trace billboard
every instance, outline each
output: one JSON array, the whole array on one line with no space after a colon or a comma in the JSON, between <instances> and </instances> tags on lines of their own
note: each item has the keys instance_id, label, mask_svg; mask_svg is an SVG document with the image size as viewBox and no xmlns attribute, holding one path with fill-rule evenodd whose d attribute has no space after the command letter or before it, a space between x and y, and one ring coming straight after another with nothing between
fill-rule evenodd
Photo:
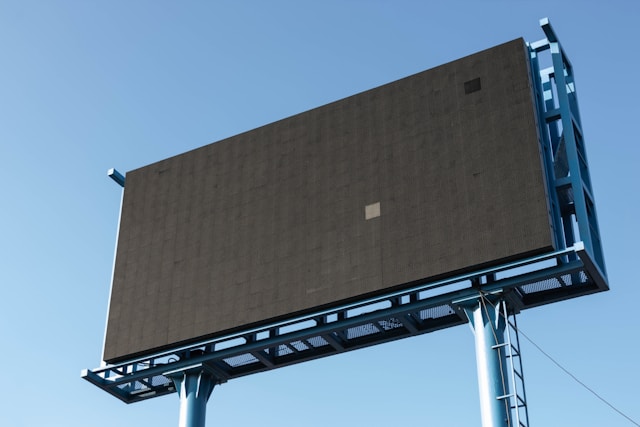
<instances>
[{"instance_id":1,"label":"billboard","mask_svg":"<svg viewBox=\"0 0 640 427\"><path fill-rule=\"evenodd\" d=\"M554 245L526 45L520 38L455 61L127 173L103 357L109 363L235 331L400 288L552 250Z\"/></svg>"}]
</instances>

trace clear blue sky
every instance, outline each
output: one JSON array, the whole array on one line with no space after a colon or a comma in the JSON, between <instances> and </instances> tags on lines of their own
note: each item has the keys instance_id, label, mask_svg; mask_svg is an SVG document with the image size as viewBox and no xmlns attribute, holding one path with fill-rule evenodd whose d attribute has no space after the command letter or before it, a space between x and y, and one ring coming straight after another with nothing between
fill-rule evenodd
<instances>
[{"instance_id":1,"label":"clear blue sky","mask_svg":"<svg viewBox=\"0 0 640 427\"><path fill-rule=\"evenodd\" d=\"M0 389L0 426L178 426L178 397L174 395L128 406L79 378L81 368L99 367L121 191L105 174L110 166L126 171L341 98L521 36L532 42L543 37L537 19L548 15L574 65L586 141L612 291L523 312L517 321L528 336L587 384L634 419L640 421L639 287L638 272L640 153L637 126L640 113L638 1L502 2L355 1L60 1L0 0L0 181L3 187L0 214L0 365L3 383ZM474 426L480 424L473 337L468 326L464 326L232 381L215 389L208 407L208 426ZM523 346L531 426L632 426L570 379L526 341Z\"/></svg>"}]
</instances>

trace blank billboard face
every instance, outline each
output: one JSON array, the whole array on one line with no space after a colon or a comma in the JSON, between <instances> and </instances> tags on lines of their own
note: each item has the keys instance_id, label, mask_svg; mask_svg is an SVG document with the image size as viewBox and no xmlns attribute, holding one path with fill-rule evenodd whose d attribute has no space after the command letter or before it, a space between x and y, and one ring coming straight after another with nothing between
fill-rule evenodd
<instances>
[{"instance_id":1,"label":"blank billboard face","mask_svg":"<svg viewBox=\"0 0 640 427\"><path fill-rule=\"evenodd\" d=\"M103 359L111 362L210 337L413 284L554 249L526 50L521 38L493 48L377 88L141 168L127 172Z\"/></svg>"}]
</instances>

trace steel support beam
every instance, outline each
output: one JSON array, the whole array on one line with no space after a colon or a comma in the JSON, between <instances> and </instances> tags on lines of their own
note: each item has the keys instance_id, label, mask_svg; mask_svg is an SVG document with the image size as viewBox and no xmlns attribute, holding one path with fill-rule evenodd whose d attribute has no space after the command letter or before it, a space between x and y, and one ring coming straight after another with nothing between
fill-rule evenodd
<instances>
[{"instance_id":1,"label":"steel support beam","mask_svg":"<svg viewBox=\"0 0 640 427\"><path fill-rule=\"evenodd\" d=\"M480 297L471 305L465 306L465 311L470 321L470 325L474 333L476 354L478 382L481 412L482 427L508 427L510 416L509 400L503 397L509 394L507 372L505 347L505 339L506 321L500 314L499 308L504 302L500 301L496 304L488 304L484 297Z\"/></svg>"},{"instance_id":2,"label":"steel support beam","mask_svg":"<svg viewBox=\"0 0 640 427\"><path fill-rule=\"evenodd\" d=\"M174 371L163 374L172 379L179 394L180 404L179 427L205 427L206 413L206 406L209 398L216 384L220 382L216 376L204 365L200 364L183 370Z\"/></svg>"}]
</instances>

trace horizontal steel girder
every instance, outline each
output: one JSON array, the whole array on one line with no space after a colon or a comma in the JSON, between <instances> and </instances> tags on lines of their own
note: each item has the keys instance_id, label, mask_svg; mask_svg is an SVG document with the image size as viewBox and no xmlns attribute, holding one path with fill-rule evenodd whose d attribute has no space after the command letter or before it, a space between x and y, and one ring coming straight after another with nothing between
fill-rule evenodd
<instances>
[{"instance_id":1,"label":"horizontal steel girder","mask_svg":"<svg viewBox=\"0 0 640 427\"><path fill-rule=\"evenodd\" d=\"M571 248L417 286L351 304L227 336L212 339L114 365L83 371L82 377L127 403L131 403L175 392L175 384L165 373L201 364L214 373L218 384L242 376L273 369L318 358L466 323L468 319L456 302L475 297L480 293L500 293L505 295L512 309L518 311L553 301L575 297L607 289L606 281L579 243Z\"/></svg>"}]
</instances>

